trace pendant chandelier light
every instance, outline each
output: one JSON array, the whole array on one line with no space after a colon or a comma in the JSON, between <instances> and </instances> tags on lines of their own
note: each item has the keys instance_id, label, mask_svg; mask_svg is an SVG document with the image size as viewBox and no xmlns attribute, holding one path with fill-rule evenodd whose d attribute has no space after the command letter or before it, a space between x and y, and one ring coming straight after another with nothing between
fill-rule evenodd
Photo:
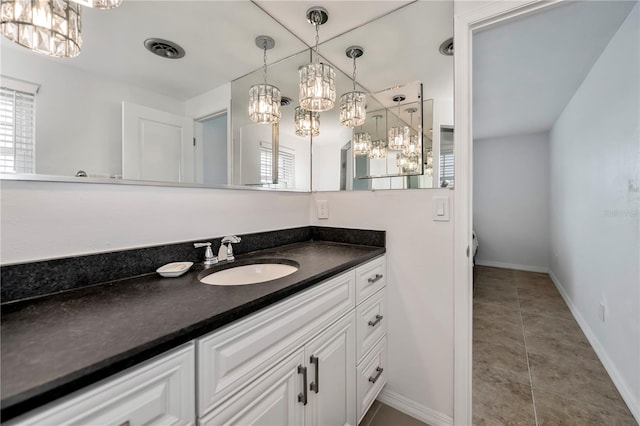
<instances>
[{"instance_id":1,"label":"pendant chandelier light","mask_svg":"<svg viewBox=\"0 0 640 426\"><path fill-rule=\"evenodd\" d=\"M81 5L92 8L101 9L110 9L118 7L122 4L123 0L71 0Z\"/></svg>"},{"instance_id":2,"label":"pendant chandelier light","mask_svg":"<svg viewBox=\"0 0 640 426\"><path fill-rule=\"evenodd\" d=\"M410 136L410 128L407 126L402 126L400 116L400 103L407 98L403 95L397 95L392 98L394 102L397 102L398 106L398 122L396 127L392 127L389 131L388 140L388 148L391 150L396 150L403 151L408 144Z\"/></svg>"},{"instance_id":3,"label":"pendant chandelier light","mask_svg":"<svg viewBox=\"0 0 640 426\"><path fill-rule=\"evenodd\" d=\"M320 114L317 112L310 111L300 107L295 107L294 117L295 133L296 135L305 137L312 136L318 136L320 132Z\"/></svg>"},{"instance_id":4,"label":"pendant chandelier light","mask_svg":"<svg viewBox=\"0 0 640 426\"><path fill-rule=\"evenodd\" d=\"M2 0L0 14L0 32L8 39L22 46L42 54L57 57L76 57L80 52L82 43L81 32L81 6L69 0Z\"/></svg>"},{"instance_id":5,"label":"pendant chandelier light","mask_svg":"<svg viewBox=\"0 0 640 426\"><path fill-rule=\"evenodd\" d=\"M356 90L356 58L363 56L363 48L359 46L352 46L346 49L346 56L353 59L353 91L343 94L340 99L340 121L341 125L351 128L361 126L365 123L366 115L366 97L365 93Z\"/></svg>"},{"instance_id":6,"label":"pendant chandelier light","mask_svg":"<svg viewBox=\"0 0 640 426\"><path fill-rule=\"evenodd\" d=\"M418 154L413 156L407 156L406 158L407 160L405 165L403 166L402 171L404 173L413 173L417 171L419 167L419 158Z\"/></svg>"},{"instance_id":7,"label":"pendant chandelier light","mask_svg":"<svg viewBox=\"0 0 640 426\"><path fill-rule=\"evenodd\" d=\"M425 173L428 176L432 177L433 175L433 154L432 149L427 149L429 150L426 150Z\"/></svg>"},{"instance_id":8,"label":"pendant chandelier light","mask_svg":"<svg viewBox=\"0 0 640 426\"><path fill-rule=\"evenodd\" d=\"M383 117L380 115L376 115L372 118L374 118L376 122L376 140L372 142L371 146L371 150L369 154L369 159L386 159L387 151L387 144L386 140L382 139L378 139L378 120Z\"/></svg>"},{"instance_id":9,"label":"pendant chandelier light","mask_svg":"<svg viewBox=\"0 0 640 426\"><path fill-rule=\"evenodd\" d=\"M419 131L422 129L418 129L418 133L411 135L408 141L403 150L403 152L406 156L410 156L419 155L421 150L421 146L420 142ZM410 129L414 128L413 127L413 113L417 112L417 108L413 107L405 109L405 111L410 114Z\"/></svg>"},{"instance_id":10,"label":"pendant chandelier light","mask_svg":"<svg viewBox=\"0 0 640 426\"><path fill-rule=\"evenodd\" d=\"M249 117L254 122L264 124L278 123L281 117L281 95L280 90L276 87L267 83L267 50L272 49L275 45L275 41L270 36L258 36L255 41L257 46L263 50L263 83L251 86L249 93Z\"/></svg>"},{"instance_id":11,"label":"pendant chandelier light","mask_svg":"<svg viewBox=\"0 0 640 426\"><path fill-rule=\"evenodd\" d=\"M308 22L314 25L316 33L315 44L315 61L303 66L299 70L299 98L300 106L310 111L319 112L330 110L334 107L336 97L335 74L335 70L330 65L319 62L319 53L318 49L319 41L319 26L327 22L328 16L326 9L319 7L313 7L308 10L306 15Z\"/></svg>"},{"instance_id":12,"label":"pendant chandelier light","mask_svg":"<svg viewBox=\"0 0 640 426\"><path fill-rule=\"evenodd\" d=\"M371 135L367 132L354 133L352 140L352 145L353 155L357 156L360 155L369 155L371 151L372 145Z\"/></svg>"}]
</instances>

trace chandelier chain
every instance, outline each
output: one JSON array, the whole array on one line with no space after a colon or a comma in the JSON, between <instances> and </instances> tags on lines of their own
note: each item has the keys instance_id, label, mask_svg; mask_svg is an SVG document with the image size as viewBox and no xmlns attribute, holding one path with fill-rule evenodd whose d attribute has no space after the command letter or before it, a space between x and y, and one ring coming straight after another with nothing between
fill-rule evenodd
<instances>
[{"instance_id":1,"label":"chandelier chain","mask_svg":"<svg viewBox=\"0 0 640 426\"><path fill-rule=\"evenodd\" d=\"M267 84L267 42L268 41L264 40L263 45L263 73L264 83Z\"/></svg>"},{"instance_id":2,"label":"chandelier chain","mask_svg":"<svg viewBox=\"0 0 640 426\"><path fill-rule=\"evenodd\" d=\"M315 39L315 45L316 63L319 63L319 20L321 19L319 15L319 12L314 12L314 21L316 34Z\"/></svg>"},{"instance_id":3,"label":"chandelier chain","mask_svg":"<svg viewBox=\"0 0 640 426\"><path fill-rule=\"evenodd\" d=\"M355 51L353 50L351 50L351 55L353 58L353 90L355 93L356 89L356 58Z\"/></svg>"}]
</instances>

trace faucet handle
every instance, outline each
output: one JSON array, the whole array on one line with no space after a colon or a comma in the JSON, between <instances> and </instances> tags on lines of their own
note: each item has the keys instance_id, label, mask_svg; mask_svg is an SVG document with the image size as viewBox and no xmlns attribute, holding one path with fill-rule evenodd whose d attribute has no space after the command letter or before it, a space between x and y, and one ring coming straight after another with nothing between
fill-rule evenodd
<instances>
[{"instance_id":1,"label":"faucet handle","mask_svg":"<svg viewBox=\"0 0 640 426\"><path fill-rule=\"evenodd\" d=\"M205 254L204 265L212 265L217 263L218 262L218 258L212 254L214 253L213 252L211 248L211 242L201 242L197 243L194 243L194 247L197 248L206 247Z\"/></svg>"},{"instance_id":2,"label":"faucet handle","mask_svg":"<svg viewBox=\"0 0 640 426\"><path fill-rule=\"evenodd\" d=\"M226 236L222 239L221 243L223 244L230 243L238 243L241 241L241 237L235 236Z\"/></svg>"}]
</instances>

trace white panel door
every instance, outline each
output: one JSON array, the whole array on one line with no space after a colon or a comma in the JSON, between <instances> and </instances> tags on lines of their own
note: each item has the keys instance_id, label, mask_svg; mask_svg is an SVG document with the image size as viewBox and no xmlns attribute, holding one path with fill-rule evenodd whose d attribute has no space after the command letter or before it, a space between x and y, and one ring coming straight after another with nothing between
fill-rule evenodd
<instances>
[{"instance_id":1,"label":"white panel door","mask_svg":"<svg viewBox=\"0 0 640 426\"><path fill-rule=\"evenodd\" d=\"M275 366L268 368L266 372L201 419L199 425L204 426L236 425L241 426L303 426L304 412L304 406L302 401L304 374L304 352L301 348Z\"/></svg>"},{"instance_id":2,"label":"white panel door","mask_svg":"<svg viewBox=\"0 0 640 426\"><path fill-rule=\"evenodd\" d=\"M305 352L308 369L309 381L308 393L309 397L306 413L305 425L309 426L346 425L356 426L356 373L355 340L356 321L355 315L352 311L305 346Z\"/></svg>"},{"instance_id":3,"label":"white panel door","mask_svg":"<svg viewBox=\"0 0 640 426\"><path fill-rule=\"evenodd\" d=\"M131 103L123 102L122 107L123 119L122 154L123 179L171 182L182 182L193 183L195 176L195 149L193 139L193 119Z\"/></svg>"}]
</instances>

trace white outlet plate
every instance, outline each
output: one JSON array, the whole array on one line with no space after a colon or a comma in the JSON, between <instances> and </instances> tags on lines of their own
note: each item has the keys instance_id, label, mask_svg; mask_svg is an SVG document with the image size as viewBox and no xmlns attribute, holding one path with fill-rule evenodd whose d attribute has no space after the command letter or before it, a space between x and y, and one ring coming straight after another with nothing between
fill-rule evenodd
<instances>
[{"instance_id":1,"label":"white outlet plate","mask_svg":"<svg viewBox=\"0 0 640 426\"><path fill-rule=\"evenodd\" d=\"M318 200L316 201L317 211L317 218L320 219L328 219L329 217L328 201L326 200Z\"/></svg>"}]
</instances>

